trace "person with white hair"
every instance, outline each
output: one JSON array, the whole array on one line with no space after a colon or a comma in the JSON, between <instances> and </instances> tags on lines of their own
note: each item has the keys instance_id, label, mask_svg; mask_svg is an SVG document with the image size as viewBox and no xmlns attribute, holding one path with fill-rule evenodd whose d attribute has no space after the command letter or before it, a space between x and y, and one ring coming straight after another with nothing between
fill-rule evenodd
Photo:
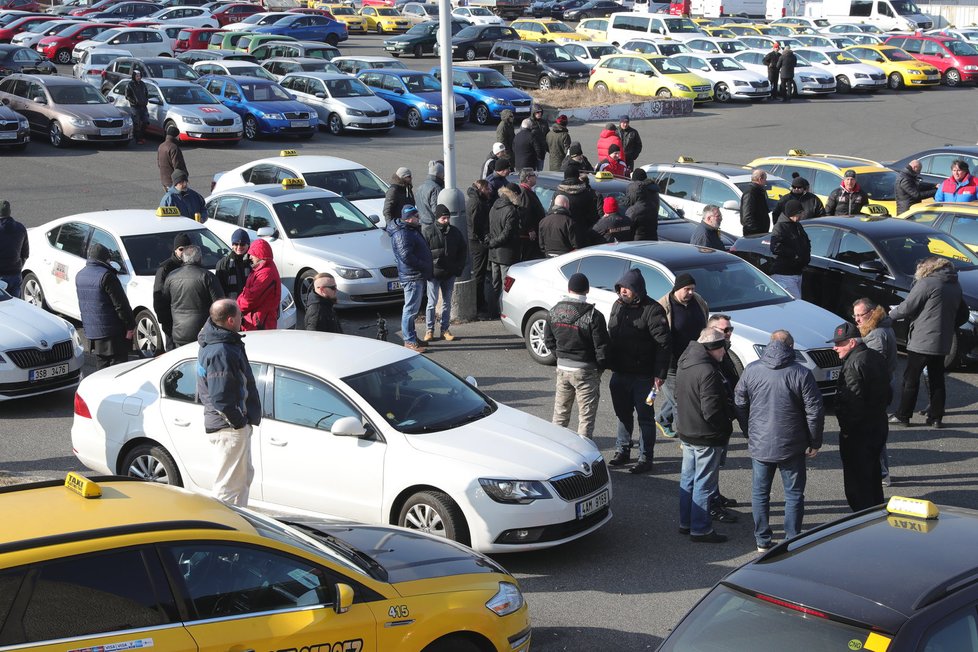
<instances>
[{"instance_id":1,"label":"person with white hair","mask_svg":"<svg viewBox=\"0 0 978 652\"><path fill-rule=\"evenodd\" d=\"M522 121L520 130L516 134L513 141L513 157L514 169L530 168L536 170L539 162L543 160L546 152L541 148L539 140L536 136L532 120L528 118Z\"/></svg>"},{"instance_id":2,"label":"person with white hair","mask_svg":"<svg viewBox=\"0 0 978 652\"><path fill-rule=\"evenodd\" d=\"M740 217L744 236L767 233L770 231L771 223L768 207L766 186L767 182L767 172L759 167L752 170L750 187L743 193L741 200L741 210Z\"/></svg>"}]
</instances>

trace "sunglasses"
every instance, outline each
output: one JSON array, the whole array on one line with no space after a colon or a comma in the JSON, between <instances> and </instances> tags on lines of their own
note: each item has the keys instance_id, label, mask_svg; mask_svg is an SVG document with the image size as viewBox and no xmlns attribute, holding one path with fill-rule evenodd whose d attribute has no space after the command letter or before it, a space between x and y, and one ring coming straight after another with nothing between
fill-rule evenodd
<instances>
[{"instance_id":1,"label":"sunglasses","mask_svg":"<svg viewBox=\"0 0 978 652\"><path fill-rule=\"evenodd\" d=\"M336 290L338 286L334 285L325 285L321 286L317 286L316 290L317 289L327 289Z\"/></svg>"},{"instance_id":2,"label":"sunglasses","mask_svg":"<svg viewBox=\"0 0 978 652\"><path fill-rule=\"evenodd\" d=\"M724 329L723 327L722 332L726 334L730 334L734 331L734 327L730 326L725 328Z\"/></svg>"}]
</instances>

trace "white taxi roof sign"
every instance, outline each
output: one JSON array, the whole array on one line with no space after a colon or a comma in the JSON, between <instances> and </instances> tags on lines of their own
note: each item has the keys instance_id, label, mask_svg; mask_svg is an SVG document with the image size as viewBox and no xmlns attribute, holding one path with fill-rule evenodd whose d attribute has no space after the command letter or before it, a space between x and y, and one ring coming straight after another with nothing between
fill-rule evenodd
<instances>
[{"instance_id":1,"label":"white taxi roof sign","mask_svg":"<svg viewBox=\"0 0 978 652\"><path fill-rule=\"evenodd\" d=\"M156 217L177 217L181 216L180 209L175 206L161 206L156 209Z\"/></svg>"},{"instance_id":2,"label":"white taxi roof sign","mask_svg":"<svg viewBox=\"0 0 978 652\"><path fill-rule=\"evenodd\" d=\"M293 149L286 149L280 151L280 157L293 157L299 155L298 151Z\"/></svg>"},{"instance_id":3,"label":"white taxi roof sign","mask_svg":"<svg viewBox=\"0 0 978 652\"><path fill-rule=\"evenodd\" d=\"M75 472L69 472L66 477L65 482L65 487L70 490L85 498L99 498L102 494L100 486L95 482Z\"/></svg>"},{"instance_id":4,"label":"white taxi roof sign","mask_svg":"<svg viewBox=\"0 0 978 652\"><path fill-rule=\"evenodd\" d=\"M680 156L676 159L678 163L686 164L690 164L695 163L695 159L693 157L685 156Z\"/></svg>"},{"instance_id":5,"label":"white taxi roof sign","mask_svg":"<svg viewBox=\"0 0 978 652\"><path fill-rule=\"evenodd\" d=\"M285 178L281 184L283 189L301 188L305 188L306 185L303 179L299 178Z\"/></svg>"},{"instance_id":6,"label":"white taxi roof sign","mask_svg":"<svg viewBox=\"0 0 978 652\"><path fill-rule=\"evenodd\" d=\"M798 157L809 156L806 150L799 148L793 148L788 151L788 156Z\"/></svg>"},{"instance_id":7,"label":"white taxi roof sign","mask_svg":"<svg viewBox=\"0 0 978 652\"><path fill-rule=\"evenodd\" d=\"M939 515L939 508L932 501L896 496L892 496L886 507L888 513L925 519L936 519Z\"/></svg>"}]
</instances>

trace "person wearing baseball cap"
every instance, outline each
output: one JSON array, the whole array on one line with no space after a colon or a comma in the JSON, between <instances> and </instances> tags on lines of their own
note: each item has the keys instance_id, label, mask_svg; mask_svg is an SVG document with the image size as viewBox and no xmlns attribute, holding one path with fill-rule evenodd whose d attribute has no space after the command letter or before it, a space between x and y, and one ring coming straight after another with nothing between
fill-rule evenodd
<instances>
[{"instance_id":1,"label":"person wearing baseball cap","mask_svg":"<svg viewBox=\"0 0 978 652\"><path fill-rule=\"evenodd\" d=\"M865 346L858 327L848 321L837 326L829 342L842 361L835 398L835 409L840 428L839 445L843 468L844 490L849 507L855 512L884 503L880 457L888 435L887 409L891 396L889 375L884 357L878 352Z\"/></svg>"},{"instance_id":2,"label":"person wearing baseball cap","mask_svg":"<svg viewBox=\"0 0 978 652\"><path fill-rule=\"evenodd\" d=\"M550 130L546 135L547 150L550 156L549 163L549 170L556 172L561 170L561 166L569 151L572 141L567 126L568 120L567 116L562 114L558 116L555 122L550 126Z\"/></svg>"},{"instance_id":3,"label":"person wearing baseball cap","mask_svg":"<svg viewBox=\"0 0 978 652\"><path fill-rule=\"evenodd\" d=\"M825 208L820 198L809 190L810 186L809 181L796 172L792 174L791 187L791 192L785 194L780 197L772 213L772 218L775 224L784 213L785 204L789 201L799 201L804 208L802 220L825 216Z\"/></svg>"},{"instance_id":4,"label":"person wearing baseball cap","mask_svg":"<svg viewBox=\"0 0 978 652\"><path fill-rule=\"evenodd\" d=\"M829 195L825 207L826 214L832 216L858 215L869 203L869 199L859 186L855 171L850 169L845 172L839 187L834 189Z\"/></svg>"},{"instance_id":5,"label":"person wearing baseball cap","mask_svg":"<svg viewBox=\"0 0 978 652\"><path fill-rule=\"evenodd\" d=\"M419 213L414 205L405 205L402 209L399 217L386 223L385 230L391 238L393 251L397 267L398 279L404 291L404 302L401 321L401 336L405 347L415 352L424 353L427 348L418 339L415 326L415 317L418 313L427 281L433 278L433 263L432 254L422 233Z\"/></svg>"},{"instance_id":6,"label":"person wearing baseball cap","mask_svg":"<svg viewBox=\"0 0 978 652\"><path fill-rule=\"evenodd\" d=\"M802 299L802 272L809 263L811 258L811 242L805 230L799 223L804 214L804 206L798 200L789 200L785 205L784 213L773 227L770 238L770 248L774 258L771 277L796 299Z\"/></svg>"}]
</instances>

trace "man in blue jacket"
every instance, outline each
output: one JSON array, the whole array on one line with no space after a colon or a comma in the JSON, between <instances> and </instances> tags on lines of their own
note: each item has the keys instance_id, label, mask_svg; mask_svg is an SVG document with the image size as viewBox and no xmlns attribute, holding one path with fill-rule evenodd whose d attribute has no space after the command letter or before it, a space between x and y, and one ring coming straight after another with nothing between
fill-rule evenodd
<instances>
[{"instance_id":1,"label":"man in blue jacket","mask_svg":"<svg viewBox=\"0 0 978 652\"><path fill-rule=\"evenodd\" d=\"M87 264L75 277L81 320L91 351L96 356L96 370L127 361L135 326L133 312L115 269L110 265L110 251L103 245L94 242L89 248Z\"/></svg>"},{"instance_id":2,"label":"man in blue jacket","mask_svg":"<svg viewBox=\"0 0 978 652\"><path fill-rule=\"evenodd\" d=\"M247 506L250 487L254 474L251 458L251 441L252 427L261 423L261 403L240 332L242 315L234 299L220 299L211 305L208 319L198 337L197 394L204 407L204 426L211 442L219 451L220 459L213 487L214 497L224 502L239 506Z\"/></svg>"},{"instance_id":3,"label":"man in blue jacket","mask_svg":"<svg viewBox=\"0 0 978 652\"><path fill-rule=\"evenodd\" d=\"M420 218L417 208L413 205L405 205L402 210L400 218L387 223L385 229L391 238L398 271L398 277L404 292L404 303L401 322L403 343L405 347L420 353L425 352L426 348L417 338L415 318L421 304L422 294L426 289L427 281L433 279L433 260L431 252L421 230Z\"/></svg>"},{"instance_id":4,"label":"man in blue jacket","mask_svg":"<svg viewBox=\"0 0 978 652\"><path fill-rule=\"evenodd\" d=\"M172 186L160 201L160 207L173 206L178 208L182 216L203 221L205 214L205 205L203 197L198 193L189 187L189 177L186 171L176 170L171 174Z\"/></svg>"}]
</instances>

